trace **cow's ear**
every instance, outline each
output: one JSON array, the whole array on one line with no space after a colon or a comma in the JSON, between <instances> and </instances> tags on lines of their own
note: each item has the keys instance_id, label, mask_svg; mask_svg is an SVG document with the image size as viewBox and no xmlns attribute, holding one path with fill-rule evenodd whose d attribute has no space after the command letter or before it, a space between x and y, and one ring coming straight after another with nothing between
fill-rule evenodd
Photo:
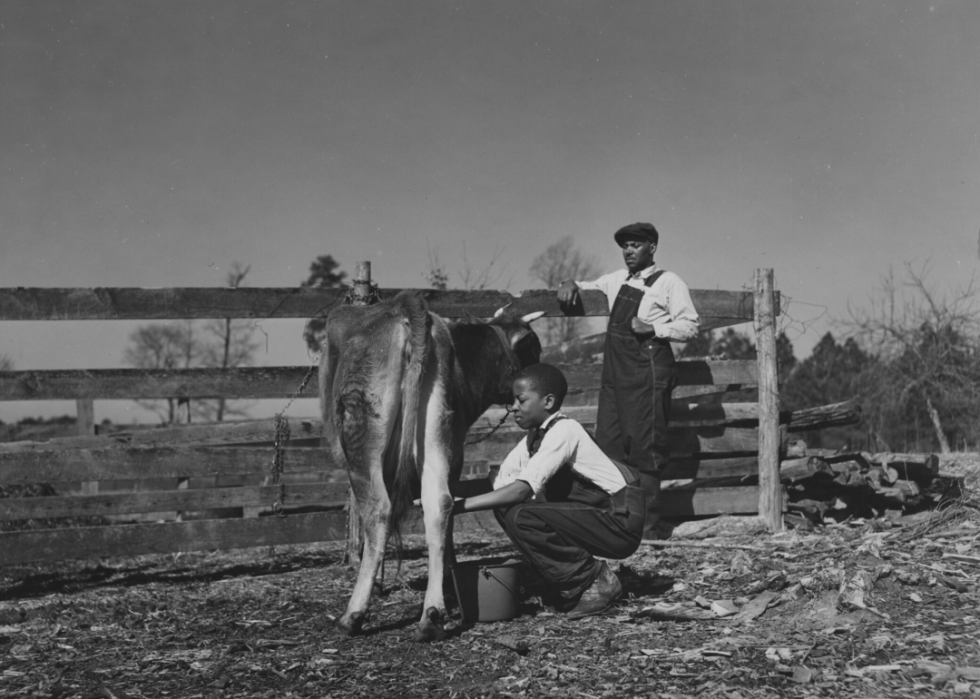
<instances>
[{"instance_id":1,"label":"cow's ear","mask_svg":"<svg viewBox=\"0 0 980 699\"><path fill-rule=\"evenodd\" d=\"M513 334L510 338L510 344L512 349L515 349L522 340L529 335L533 334L533 331L529 330L522 329Z\"/></svg>"}]
</instances>

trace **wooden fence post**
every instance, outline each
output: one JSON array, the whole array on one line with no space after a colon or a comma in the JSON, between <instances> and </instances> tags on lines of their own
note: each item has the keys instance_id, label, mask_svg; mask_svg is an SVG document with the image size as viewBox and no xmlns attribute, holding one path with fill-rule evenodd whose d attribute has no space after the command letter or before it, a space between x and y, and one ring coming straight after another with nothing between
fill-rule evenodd
<instances>
[{"instance_id":1,"label":"wooden fence post","mask_svg":"<svg viewBox=\"0 0 980 699\"><path fill-rule=\"evenodd\" d=\"M355 566L359 565L361 558L362 530L353 490L348 487L347 506L347 543L345 559L348 563ZM370 305L372 298L371 269L370 261L357 262L355 275L353 281L352 305Z\"/></svg>"},{"instance_id":2,"label":"wooden fence post","mask_svg":"<svg viewBox=\"0 0 980 699\"><path fill-rule=\"evenodd\" d=\"M776 311L774 300L774 274L772 269L757 269L756 274L754 300L754 324L757 348L759 409L759 513L771 533L781 532L783 528L779 454L780 444L778 379L776 348Z\"/></svg>"},{"instance_id":3,"label":"wooden fence post","mask_svg":"<svg viewBox=\"0 0 980 699\"><path fill-rule=\"evenodd\" d=\"M94 415L94 401L91 399L76 399L76 431L79 436L92 436L96 434L96 429ZM99 485L98 481L87 481L81 483L82 495L96 495L99 491Z\"/></svg>"},{"instance_id":4,"label":"wooden fence post","mask_svg":"<svg viewBox=\"0 0 980 699\"><path fill-rule=\"evenodd\" d=\"M189 398L178 398L177 419L177 423L182 424L190 424L192 420L191 406ZM176 479L176 490L187 490L189 487L189 478L181 477ZM184 511L176 511L174 520L179 522L183 521Z\"/></svg>"}]
</instances>

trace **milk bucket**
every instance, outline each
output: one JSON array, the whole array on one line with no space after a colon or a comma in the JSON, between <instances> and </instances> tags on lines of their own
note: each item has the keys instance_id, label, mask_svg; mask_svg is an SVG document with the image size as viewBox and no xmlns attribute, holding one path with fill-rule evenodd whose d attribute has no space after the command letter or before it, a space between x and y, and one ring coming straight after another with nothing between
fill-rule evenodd
<instances>
[{"instance_id":1,"label":"milk bucket","mask_svg":"<svg viewBox=\"0 0 980 699\"><path fill-rule=\"evenodd\" d=\"M486 622L512 619L516 617L519 603L518 568L522 563L516 559L486 558L477 560L458 562L451 569L454 584L463 622Z\"/></svg>"}]
</instances>

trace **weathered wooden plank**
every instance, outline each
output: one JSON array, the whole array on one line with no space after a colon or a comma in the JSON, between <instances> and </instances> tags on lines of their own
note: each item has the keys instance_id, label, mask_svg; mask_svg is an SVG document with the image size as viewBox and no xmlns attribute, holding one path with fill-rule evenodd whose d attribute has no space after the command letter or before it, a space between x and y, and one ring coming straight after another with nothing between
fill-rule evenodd
<instances>
[{"instance_id":1,"label":"weathered wooden plank","mask_svg":"<svg viewBox=\"0 0 980 699\"><path fill-rule=\"evenodd\" d=\"M743 384L755 384L757 377L757 369L756 362L752 360L683 360L676 363L678 387L689 386ZM602 364L557 364L568 380L570 392L597 389L601 386Z\"/></svg>"},{"instance_id":2,"label":"weathered wooden plank","mask_svg":"<svg viewBox=\"0 0 980 699\"><path fill-rule=\"evenodd\" d=\"M687 403L682 400L674 400L671 410L671 423L676 425L682 423L688 426L695 424L751 423L757 420L757 404L744 402L713 404ZM562 407L562 413L583 424L593 424L596 419L597 405L590 405ZM470 430L473 435L484 433L491 427L498 424L506 409L494 407L486 411ZM508 420L498 430L503 431L521 431L514 421ZM786 419L792 416L787 412Z\"/></svg>"},{"instance_id":3,"label":"weathered wooden plank","mask_svg":"<svg viewBox=\"0 0 980 699\"><path fill-rule=\"evenodd\" d=\"M229 288L215 287L193 288L18 288L0 288L0 320L190 319L199 318L306 318L322 315L343 301L348 289L290 288ZM486 290L474 291L421 289L432 312L448 317L474 316L488 318L499 308L508 304L521 313L543 310L550 316L608 316L608 301L600 291L583 291L581 306L566 312L559 308L555 290L527 290L515 296L505 291ZM753 299L750 291L691 290L692 299L703 321L703 327L717 327L716 320L725 324L750 321L753 316ZM393 297L399 289L380 289L383 298Z\"/></svg>"},{"instance_id":4,"label":"weathered wooden plank","mask_svg":"<svg viewBox=\"0 0 980 699\"><path fill-rule=\"evenodd\" d=\"M158 524L138 524L0 533L0 566L38 561L181 552L304 543L340 539L344 535L346 518L344 513L327 512L251 519L227 519Z\"/></svg>"},{"instance_id":5,"label":"weathered wooden plank","mask_svg":"<svg viewBox=\"0 0 980 699\"><path fill-rule=\"evenodd\" d=\"M0 520L46 519L63 517L108 516L144 512L189 511L254 506L271 506L278 497L278 486L246 486L222 488L149 491L95 495L7 498L0 500ZM290 484L287 488L286 507L300 507L314 505L325 507L343 507L349 486L345 483Z\"/></svg>"},{"instance_id":6,"label":"weathered wooden plank","mask_svg":"<svg viewBox=\"0 0 980 699\"><path fill-rule=\"evenodd\" d=\"M300 397L316 398L317 371L308 367L251 367L232 369L142 370L138 369L67 370L0 372L0 400L99 399L219 398L286 398L294 395L308 373L312 370L312 376ZM728 361L678 361L678 386L702 385L753 384L756 379L755 362L738 360ZM601 365L568 365L559 365L566 375L572 392L598 389L601 379Z\"/></svg>"},{"instance_id":7,"label":"weathered wooden plank","mask_svg":"<svg viewBox=\"0 0 980 699\"><path fill-rule=\"evenodd\" d=\"M253 367L234 369L141 370L137 369L25 371L21 372L0 372L0 400L34 400L91 398L98 399L219 398L289 398L297 391L310 367ZM316 398L316 381L315 375L300 397Z\"/></svg>"},{"instance_id":8,"label":"weathered wooden plank","mask_svg":"<svg viewBox=\"0 0 980 699\"><path fill-rule=\"evenodd\" d=\"M247 474L263 476L269 474L273 455L273 447L244 447L210 448L191 446L159 447L134 447L128 446L97 449L36 449L0 452L0 484L50 483L131 479L136 480L170 478L201 478ZM344 466L333 463L328 453L320 448L292 448L286 450L284 477L290 478L309 473L329 473L331 481L347 481ZM463 469L463 477L487 473L487 458L468 454ZM520 437L514 434L512 441L499 437L496 447L489 451L494 454L492 461L499 462ZM0 509L5 501L0 498Z\"/></svg>"},{"instance_id":9,"label":"weathered wooden plank","mask_svg":"<svg viewBox=\"0 0 980 699\"><path fill-rule=\"evenodd\" d=\"M271 446L253 447L145 446L120 446L91 449L67 448L45 448L42 444L28 450L19 445L0 450L0 484L45 483L174 477L205 477L245 474L268 473L273 452ZM746 455L757 452L758 429L754 427L734 427L726 425L707 425L687 426L676 424L669 427L669 439L676 459L692 455L733 453ZM501 430L484 440L466 447L467 462L485 461L499 463L523 436L519 431ZM341 470L341 465L332 463L324 450L315 446L286 449L286 473Z\"/></svg>"},{"instance_id":10,"label":"weathered wooden plank","mask_svg":"<svg viewBox=\"0 0 980 699\"><path fill-rule=\"evenodd\" d=\"M663 474L663 480L680 480L731 477L756 475L758 471L758 458L755 454L751 456L725 457L719 458L672 457Z\"/></svg>"},{"instance_id":11,"label":"weathered wooden plank","mask_svg":"<svg viewBox=\"0 0 980 699\"><path fill-rule=\"evenodd\" d=\"M741 455L756 454L758 447L758 429L754 427L735 427L723 425L710 425L689 427L679 424L669 426L669 440L673 454L679 459L689 455L730 453ZM484 441L466 447L467 459L500 462L521 436L512 432L498 432Z\"/></svg>"},{"instance_id":12,"label":"weathered wooden plank","mask_svg":"<svg viewBox=\"0 0 980 699\"><path fill-rule=\"evenodd\" d=\"M345 540L346 534L346 514L341 512L320 512L305 514L291 514L282 518L269 516L250 519L220 519L170 523L138 524L0 533L0 566L46 561L229 549ZM490 512L464 514L458 517L454 525L455 531L500 531ZM405 533L422 533L421 517L415 517L402 528Z\"/></svg>"},{"instance_id":13,"label":"weathered wooden plank","mask_svg":"<svg viewBox=\"0 0 980 699\"><path fill-rule=\"evenodd\" d=\"M233 448L173 447L156 446L152 447L122 447L99 449L33 450L25 452L0 452L0 483L54 483L70 481L91 481L117 479L137 479L171 477L200 477L247 473L267 473L271 466L273 452L272 448ZM332 467L323 449L287 449L286 471L326 470Z\"/></svg>"},{"instance_id":14,"label":"weathered wooden plank","mask_svg":"<svg viewBox=\"0 0 980 699\"><path fill-rule=\"evenodd\" d=\"M735 486L737 487L705 488L690 488L686 487L662 490L660 497L661 514L665 517L685 517L724 514L750 514L758 512L758 486Z\"/></svg>"}]
</instances>

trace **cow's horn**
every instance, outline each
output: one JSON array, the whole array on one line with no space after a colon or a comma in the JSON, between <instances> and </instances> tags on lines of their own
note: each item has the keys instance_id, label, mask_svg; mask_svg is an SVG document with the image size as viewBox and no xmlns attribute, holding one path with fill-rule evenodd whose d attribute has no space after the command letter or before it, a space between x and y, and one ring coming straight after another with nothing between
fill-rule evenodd
<instances>
[{"instance_id":1,"label":"cow's horn","mask_svg":"<svg viewBox=\"0 0 980 699\"><path fill-rule=\"evenodd\" d=\"M493 317L495 318L499 317L504 313L506 309L512 305L512 302L501 307L495 312Z\"/></svg>"},{"instance_id":2,"label":"cow's horn","mask_svg":"<svg viewBox=\"0 0 980 699\"><path fill-rule=\"evenodd\" d=\"M540 318L545 315L546 311L537 311L525 315L520 319L525 323L530 323Z\"/></svg>"}]
</instances>

